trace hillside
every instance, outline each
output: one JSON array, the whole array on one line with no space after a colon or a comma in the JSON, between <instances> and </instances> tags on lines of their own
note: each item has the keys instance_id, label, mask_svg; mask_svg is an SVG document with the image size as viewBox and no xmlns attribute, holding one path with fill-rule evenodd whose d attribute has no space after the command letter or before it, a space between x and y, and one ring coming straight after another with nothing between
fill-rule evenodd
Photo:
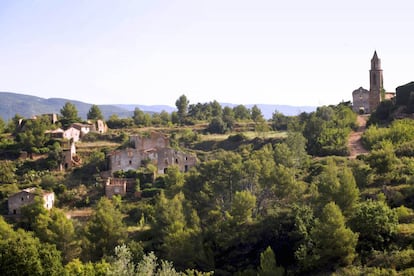
<instances>
[{"instance_id":1,"label":"hillside","mask_svg":"<svg viewBox=\"0 0 414 276\"><path fill-rule=\"evenodd\" d=\"M283 118L299 124L296 131L259 129L253 120L238 120L232 129L223 134L208 133L208 123L180 125L169 122L165 125L111 129L106 133L89 133L76 143L76 154L68 164L60 158L67 153L66 142L40 134L41 124L30 124L13 140L10 132L0 133L0 253L0 265L0 275L8 275L5 267L11 271L20 265L13 260L22 260L32 275L34 261L40 263L39 270L51 267L61 275L76 275L75 269L89 267L93 275L121 275L118 260L131 264L131 272L124 275L143 275L138 270L145 266L148 258L171 262L169 271L162 275L175 275L172 270L187 271L179 275L225 275L261 275L265 261L273 264L266 275L276 275L273 271L281 271L280 275L380 275L375 271L386 272L381 275L412 275L414 255L414 193L412 173L414 166L414 121L406 119L394 121L385 127L366 124L368 117L355 115L349 106L342 103L336 106L323 106L307 116ZM46 206L40 201L28 201L36 195L43 195ZM31 151L32 155L25 159L22 150ZM50 255L39 254L47 249ZM57 256L53 263L48 256ZM29 139L36 134L37 140Z\"/></svg>"},{"instance_id":2,"label":"hillside","mask_svg":"<svg viewBox=\"0 0 414 276\"><path fill-rule=\"evenodd\" d=\"M40 114L55 113L60 113L60 110L65 103L69 101L77 107L79 116L84 119L86 119L86 115L93 103L87 103L70 99L58 98L51 98L47 99L30 95L8 92L0 92L0 117L7 121L17 114L25 117L29 117ZM132 116L133 112L136 107L146 112L160 112L164 110L170 113L175 110L175 107L164 105L151 105L129 104L114 104L112 105L99 105L100 108L103 114L106 119L113 114L116 114L121 117L127 117ZM302 112L313 112L317 107L309 106L295 106L283 105L261 104L257 104L266 119L270 119L274 111L276 110L288 116L296 115ZM221 103L222 106L234 107L238 104L226 103ZM250 108L255 104L247 104L246 107Z\"/></svg>"},{"instance_id":3,"label":"hillside","mask_svg":"<svg viewBox=\"0 0 414 276\"><path fill-rule=\"evenodd\" d=\"M40 114L55 113L60 113L60 109L64 106L65 103L69 101L77 107L79 116L84 119L86 119L86 115L92 104L73 100L58 98L53 98L47 99L34 96L7 92L0 92L0 117L7 121L16 114L26 117L29 117ZM112 114L116 114L122 117L129 116L133 114L126 109L113 105L99 105L99 106L106 119Z\"/></svg>"}]
</instances>

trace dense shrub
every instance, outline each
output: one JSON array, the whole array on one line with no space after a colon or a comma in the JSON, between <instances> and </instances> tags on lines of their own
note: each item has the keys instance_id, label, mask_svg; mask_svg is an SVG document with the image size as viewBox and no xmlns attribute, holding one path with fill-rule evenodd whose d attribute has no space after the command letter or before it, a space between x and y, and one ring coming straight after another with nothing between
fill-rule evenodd
<instances>
[{"instance_id":1,"label":"dense shrub","mask_svg":"<svg viewBox=\"0 0 414 276\"><path fill-rule=\"evenodd\" d=\"M149 188L147 189L143 189L142 192L141 196L144 198L154 197L155 196L159 194L160 194L161 190L162 189L156 188Z\"/></svg>"}]
</instances>

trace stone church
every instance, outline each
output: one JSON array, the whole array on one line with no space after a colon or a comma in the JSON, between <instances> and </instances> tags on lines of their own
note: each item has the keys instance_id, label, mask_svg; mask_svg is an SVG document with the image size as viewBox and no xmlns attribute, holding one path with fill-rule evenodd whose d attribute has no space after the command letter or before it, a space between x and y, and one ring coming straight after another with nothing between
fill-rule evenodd
<instances>
[{"instance_id":1,"label":"stone church","mask_svg":"<svg viewBox=\"0 0 414 276\"><path fill-rule=\"evenodd\" d=\"M385 92L383 85L383 71L381 67L381 61L378 57L376 50L371 60L371 69L369 70L370 82L370 89L368 90L361 87L352 92L353 102L353 111L362 114L369 114L376 110L376 109L382 100L394 98L395 92Z\"/></svg>"}]
</instances>

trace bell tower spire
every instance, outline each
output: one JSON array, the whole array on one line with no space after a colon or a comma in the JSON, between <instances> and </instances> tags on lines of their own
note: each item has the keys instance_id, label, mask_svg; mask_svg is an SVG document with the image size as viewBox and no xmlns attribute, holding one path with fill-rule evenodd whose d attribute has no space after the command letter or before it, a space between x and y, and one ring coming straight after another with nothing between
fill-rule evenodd
<instances>
[{"instance_id":1,"label":"bell tower spire","mask_svg":"<svg viewBox=\"0 0 414 276\"><path fill-rule=\"evenodd\" d=\"M369 72L370 76L370 81L369 100L370 112L373 112L378 106L381 101L381 93L383 89L383 71L381 68L381 61L378 57L376 50L371 60L371 68Z\"/></svg>"}]
</instances>

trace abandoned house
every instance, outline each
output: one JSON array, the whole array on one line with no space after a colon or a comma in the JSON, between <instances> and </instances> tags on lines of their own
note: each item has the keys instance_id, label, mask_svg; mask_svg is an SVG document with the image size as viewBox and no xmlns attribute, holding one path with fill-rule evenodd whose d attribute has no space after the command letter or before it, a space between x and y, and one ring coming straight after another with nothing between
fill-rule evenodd
<instances>
[{"instance_id":1,"label":"abandoned house","mask_svg":"<svg viewBox=\"0 0 414 276\"><path fill-rule=\"evenodd\" d=\"M37 193L36 188L28 188L12 195L8 199L8 206L9 214L13 214L16 215L21 214L21 208L26 205L34 203L35 197L39 196L39 193ZM41 190L40 193L43 199L44 203L44 208L49 210L53 207L55 196L53 192L47 192Z\"/></svg>"},{"instance_id":2,"label":"abandoned house","mask_svg":"<svg viewBox=\"0 0 414 276\"><path fill-rule=\"evenodd\" d=\"M132 147L113 151L108 155L109 159L109 169L111 173L122 170L124 171L135 170L142 166L147 162L150 162L157 167L157 174L164 174L170 166L175 165L183 172L187 171L192 167L196 165L196 157L191 154L178 151L169 147L169 139L164 135L153 131L148 137L140 136L131 136L130 140Z\"/></svg>"},{"instance_id":3,"label":"abandoned house","mask_svg":"<svg viewBox=\"0 0 414 276\"><path fill-rule=\"evenodd\" d=\"M96 132L101 134L106 133L108 129L106 124L105 121L99 119L95 121L93 121L89 120L88 123L89 124L92 126L91 131Z\"/></svg>"},{"instance_id":4,"label":"abandoned house","mask_svg":"<svg viewBox=\"0 0 414 276\"><path fill-rule=\"evenodd\" d=\"M72 126L71 125L68 129L64 130L62 138L73 141L74 142L78 142L80 140L81 136L81 131L78 129Z\"/></svg>"},{"instance_id":5,"label":"abandoned house","mask_svg":"<svg viewBox=\"0 0 414 276\"><path fill-rule=\"evenodd\" d=\"M115 195L119 195L123 196L126 194L127 190L127 181L126 179L118 178L108 178L105 185L105 194L108 198L112 198Z\"/></svg>"},{"instance_id":6,"label":"abandoned house","mask_svg":"<svg viewBox=\"0 0 414 276\"><path fill-rule=\"evenodd\" d=\"M62 153L63 155L62 162L60 165L60 170L67 170L72 168L81 164L81 161L79 157L76 153L76 149L75 144L74 142L68 142L67 145L63 145Z\"/></svg>"},{"instance_id":7,"label":"abandoned house","mask_svg":"<svg viewBox=\"0 0 414 276\"><path fill-rule=\"evenodd\" d=\"M87 134L94 129L94 125L92 124L74 123L69 127L74 128L80 131L80 138Z\"/></svg>"}]
</instances>

